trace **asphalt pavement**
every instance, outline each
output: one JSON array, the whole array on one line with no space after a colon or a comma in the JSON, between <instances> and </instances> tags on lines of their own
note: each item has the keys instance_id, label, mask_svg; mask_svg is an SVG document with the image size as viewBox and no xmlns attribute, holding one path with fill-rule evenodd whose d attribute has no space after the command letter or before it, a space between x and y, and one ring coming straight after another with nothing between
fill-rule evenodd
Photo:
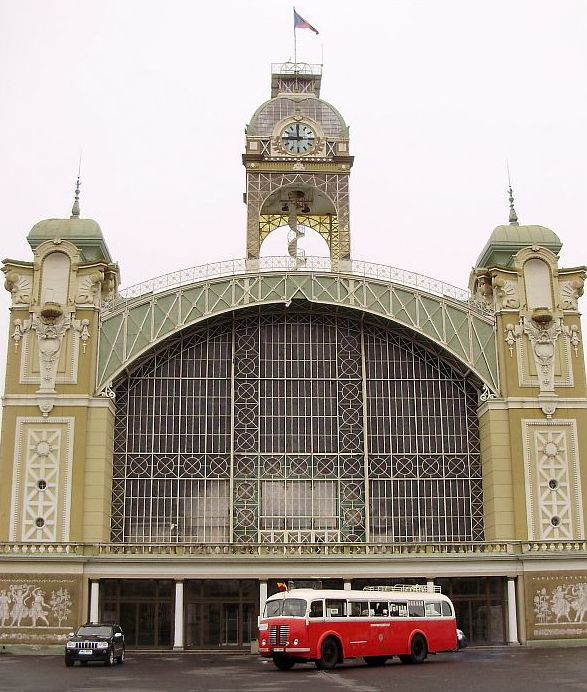
<instances>
[{"instance_id":1,"label":"asphalt pavement","mask_svg":"<svg viewBox=\"0 0 587 692\"><path fill-rule=\"evenodd\" d=\"M7 654L0 656L0 691L8 692L176 692L375 692L396 690L400 692L550 692L587 690L587 647L546 648L503 647L476 649L470 648L458 653L431 656L422 665L403 665L395 657L382 667L368 667L361 660L349 661L331 671L319 671L311 664L297 665L290 671L279 671L269 660L250 655L215 653L127 653L125 664L106 667L100 663L66 668L62 656L14 655Z\"/></svg>"}]
</instances>

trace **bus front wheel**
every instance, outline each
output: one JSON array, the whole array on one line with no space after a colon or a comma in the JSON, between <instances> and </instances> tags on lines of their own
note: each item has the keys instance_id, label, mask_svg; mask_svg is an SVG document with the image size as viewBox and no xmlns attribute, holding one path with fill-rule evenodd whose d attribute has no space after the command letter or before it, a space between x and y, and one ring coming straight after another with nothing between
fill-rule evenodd
<instances>
[{"instance_id":1,"label":"bus front wheel","mask_svg":"<svg viewBox=\"0 0 587 692\"><path fill-rule=\"evenodd\" d=\"M411 653L408 655L403 655L399 657L402 663L410 664L413 663L421 663L426 659L428 652L427 644L425 639L421 634L417 634L412 638L411 647Z\"/></svg>"},{"instance_id":2,"label":"bus front wheel","mask_svg":"<svg viewBox=\"0 0 587 692\"><path fill-rule=\"evenodd\" d=\"M290 670L295 665L295 661L289 657L278 655L273 655L273 662L276 667L281 670Z\"/></svg>"},{"instance_id":3,"label":"bus front wheel","mask_svg":"<svg viewBox=\"0 0 587 692\"><path fill-rule=\"evenodd\" d=\"M338 644L334 638L328 637L322 643L320 651L320 658L316 660L316 668L323 670L330 670L334 668L339 661L339 649Z\"/></svg>"}]
</instances>

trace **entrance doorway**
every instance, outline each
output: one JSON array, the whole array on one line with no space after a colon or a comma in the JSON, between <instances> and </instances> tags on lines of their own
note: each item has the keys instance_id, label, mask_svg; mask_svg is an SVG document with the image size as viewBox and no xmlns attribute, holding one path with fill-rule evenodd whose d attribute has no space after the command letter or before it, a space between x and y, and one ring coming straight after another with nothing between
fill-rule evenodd
<instances>
[{"instance_id":1,"label":"entrance doorway","mask_svg":"<svg viewBox=\"0 0 587 692\"><path fill-rule=\"evenodd\" d=\"M506 640L506 608L505 577L478 577L458 578L436 578L435 583L441 586L443 593L451 598L455 608L457 622L457 626L462 629L471 644L484 645L504 644Z\"/></svg>"},{"instance_id":2,"label":"entrance doorway","mask_svg":"<svg viewBox=\"0 0 587 692\"><path fill-rule=\"evenodd\" d=\"M186 606L185 647L191 649L199 649L250 650L251 643L256 636L258 608L258 583L254 580L193 580L185 582L185 602Z\"/></svg>"},{"instance_id":3,"label":"entrance doorway","mask_svg":"<svg viewBox=\"0 0 587 692\"><path fill-rule=\"evenodd\" d=\"M100 586L101 617L102 621L119 623L123 630L127 647L140 648L172 648L173 581L167 580L124 580L102 580Z\"/></svg>"}]
</instances>

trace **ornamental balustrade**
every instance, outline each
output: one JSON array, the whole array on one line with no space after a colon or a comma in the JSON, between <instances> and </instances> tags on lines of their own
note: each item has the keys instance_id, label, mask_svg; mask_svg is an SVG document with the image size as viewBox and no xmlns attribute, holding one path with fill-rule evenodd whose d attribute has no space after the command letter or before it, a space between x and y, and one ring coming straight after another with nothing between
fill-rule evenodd
<instances>
[{"instance_id":1,"label":"ornamental balustrade","mask_svg":"<svg viewBox=\"0 0 587 692\"><path fill-rule=\"evenodd\" d=\"M159 543L142 544L116 543L62 543L6 542L0 543L0 555L26 559L41 556L58 559L62 557L74 556L91 558L96 557L138 556L144 559L157 559L162 555L180 558L232 557L245 556L269 557L298 556L330 557L361 556L367 558L375 558L379 556L403 558L434 559L444 556L469 558L501 556L505 558L522 556L537 557L553 554L587 555L587 541L497 541L491 542L376 544L371 543L355 544L340 543L318 544L238 544L216 543L177 544Z\"/></svg>"}]
</instances>

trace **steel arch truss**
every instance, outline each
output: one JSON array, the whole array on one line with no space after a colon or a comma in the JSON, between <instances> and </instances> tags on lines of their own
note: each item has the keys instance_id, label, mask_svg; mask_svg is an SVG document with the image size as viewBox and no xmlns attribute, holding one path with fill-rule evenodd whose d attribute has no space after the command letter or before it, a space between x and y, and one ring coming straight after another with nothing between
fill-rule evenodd
<instances>
[{"instance_id":1,"label":"steel arch truss","mask_svg":"<svg viewBox=\"0 0 587 692\"><path fill-rule=\"evenodd\" d=\"M285 273L250 273L197 283L161 293L144 295L102 311L98 357L97 392L102 391L137 358L173 334L201 321L227 312L268 304L291 304L291 300L306 300L314 303L358 310L393 321L426 338L459 361L493 392L498 392L498 372L494 320L492 316L479 314L464 303L453 299L427 294L409 287L362 277L323 273Z\"/></svg>"}]
</instances>

